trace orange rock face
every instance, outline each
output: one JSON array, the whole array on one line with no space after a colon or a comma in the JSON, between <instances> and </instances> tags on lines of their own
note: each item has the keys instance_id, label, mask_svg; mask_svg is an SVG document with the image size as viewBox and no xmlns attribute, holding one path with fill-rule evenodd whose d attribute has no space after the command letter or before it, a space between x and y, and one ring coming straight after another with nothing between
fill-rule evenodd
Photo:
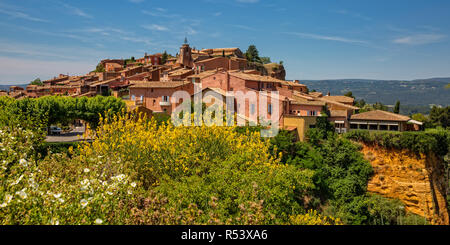
<instances>
[{"instance_id":1,"label":"orange rock face","mask_svg":"<svg viewBox=\"0 0 450 245\"><path fill-rule=\"evenodd\" d=\"M406 150L393 150L375 146L370 146L364 145L362 151L366 159L370 161L374 171L374 175L368 185L368 191L374 193L387 197L401 200L405 205L406 210L410 212L427 218L431 224L442 225L449 225L449 215L447 207L445 187L445 173L441 161L433 155L417 155Z\"/></svg>"}]
</instances>

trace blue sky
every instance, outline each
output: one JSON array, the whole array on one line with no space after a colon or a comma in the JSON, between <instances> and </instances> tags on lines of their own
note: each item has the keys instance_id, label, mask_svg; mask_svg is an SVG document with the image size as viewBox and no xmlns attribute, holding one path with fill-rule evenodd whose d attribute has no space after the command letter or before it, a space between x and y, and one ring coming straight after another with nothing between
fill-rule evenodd
<instances>
[{"instance_id":1,"label":"blue sky","mask_svg":"<svg viewBox=\"0 0 450 245\"><path fill-rule=\"evenodd\" d=\"M0 0L0 84L23 83L38 77L44 80L61 73L74 75L86 73L94 69L99 60L106 58L142 57L145 52L152 53L165 51L176 54L186 35L191 46L198 48L215 48L238 47L245 51L250 44L256 44L261 56L270 56L274 62L283 61L287 70L287 79L310 79L353 78L386 79L409 79L450 76L450 0L303 0L200 0L196 1L154 0L80 0L76 1L60 0Z\"/></svg>"}]
</instances>

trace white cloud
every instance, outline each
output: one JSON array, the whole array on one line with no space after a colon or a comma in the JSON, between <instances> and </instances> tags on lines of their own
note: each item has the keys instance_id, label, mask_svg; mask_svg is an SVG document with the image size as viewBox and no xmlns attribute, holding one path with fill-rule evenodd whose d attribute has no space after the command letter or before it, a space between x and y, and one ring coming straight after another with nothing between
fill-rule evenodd
<instances>
[{"instance_id":1,"label":"white cloud","mask_svg":"<svg viewBox=\"0 0 450 245\"><path fill-rule=\"evenodd\" d=\"M230 26L245 30L250 31L257 31L257 29L244 25L232 25Z\"/></svg>"},{"instance_id":2,"label":"white cloud","mask_svg":"<svg viewBox=\"0 0 450 245\"><path fill-rule=\"evenodd\" d=\"M0 13L8 15L14 18L18 18L27 20L37 22L49 22L46 20L34 17L31 16L25 13L17 11L12 10L8 10L0 9Z\"/></svg>"},{"instance_id":3,"label":"white cloud","mask_svg":"<svg viewBox=\"0 0 450 245\"><path fill-rule=\"evenodd\" d=\"M370 44L366 41L353 39L342 37L337 36L333 36L314 34L309 33L293 32L286 32L286 34L294 35L303 38L314 39L321 40L334 41L346 43L361 44Z\"/></svg>"},{"instance_id":4,"label":"white cloud","mask_svg":"<svg viewBox=\"0 0 450 245\"><path fill-rule=\"evenodd\" d=\"M93 17L82 10L76 7L72 6L68 4L63 3L62 5L70 11L70 14L72 14L85 18L92 19Z\"/></svg>"},{"instance_id":5,"label":"white cloud","mask_svg":"<svg viewBox=\"0 0 450 245\"><path fill-rule=\"evenodd\" d=\"M411 35L399 38L393 40L393 42L397 44L414 45L421 45L435 43L439 42L445 39L446 37L445 35L437 34L414 34L416 35Z\"/></svg>"},{"instance_id":6,"label":"white cloud","mask_svg":"<svg viewBox=\"0 0 450 245\"><path fill-rule=\"evenodd\" d=\"M161 25L154 24L150 24L152 25L142 25L142 27L148 30L157 31L168 31L170 30L166 27Z\"/></svg>"},{"instance_id":7,"label":"white cloud","mask_svg":"<svg viewBox=\"0 0 450 245\"><path fill-rule=\"evenodd\" d=\"M171 19L175 18L179 18L180 16L176 14L168 14L164 12L166 11L160 11L162 10L161 8L157 8L156 11L154 11L142 10L142 13L148 15L155 17L171 18Z\"/></svg>"}]
</instances>

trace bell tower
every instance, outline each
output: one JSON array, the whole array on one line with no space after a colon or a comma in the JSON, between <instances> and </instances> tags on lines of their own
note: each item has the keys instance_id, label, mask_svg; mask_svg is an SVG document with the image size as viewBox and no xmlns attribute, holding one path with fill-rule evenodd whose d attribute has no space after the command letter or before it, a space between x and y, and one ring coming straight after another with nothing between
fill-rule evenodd
<instances>
[{"instance_id":1,"label":"bell tower","mask_svg":"<svg viewBox=\"0 0 450 245\"><path fill-rule=\"evenodd\" d=\"M192 51L188 43L187 38L185 38L184 43L181 47L180 50L179 56L176 62L186 68L190 68L194 67L194 64L192 56Z\"/></svg>"}]
</instances>

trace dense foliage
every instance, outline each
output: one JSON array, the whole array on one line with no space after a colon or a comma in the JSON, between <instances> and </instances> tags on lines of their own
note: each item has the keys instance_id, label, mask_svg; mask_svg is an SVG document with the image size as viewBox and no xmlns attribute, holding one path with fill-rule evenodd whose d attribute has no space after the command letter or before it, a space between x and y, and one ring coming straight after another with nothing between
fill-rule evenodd
<instances>
[{"instance_id":1,"label":"dense foliage","mask_svg":"<svg viewBox=\"0 0 450 245\"><path fill-rule=\"evenodd\" d=\"M293 135L285 130L272 139L261 139L259 132L262 127L175 127L168 122L169 117L156 116L151 120L118 110L123 107L120 100L102 97L77 99L61 97L47 97L42 99L17 101L7 98L0 98L0 111L10 114L1 114L0 137L0 223L5 224L246 224L287 224L304 225L369 224L426 224L422 218L406 213L402 204L398 201L367 194L367 183L372 174L372 168L359 151L361 147L350 140L377 142L390 147L410 145L419 152L431 149L444 154L445 147L438 143L446 140L448 149L449 135L438 130L428 131L422 136L406 134L387 136L372 136L364 132L355 131L345 137L336 135L326 117L319 117L316 128L308 131L309 142L295 142ZM93 143L43 144L43 135L30 124L20 123L24 119L46 124L67 121L71 118L90 118L92 125L98 125ZM103 116L92 113L106 108L111 110ZM9 116L14 123L6 123ZM64 113L64 117L57 114Z\"/></svg>"},{"instance_id":2,"label":"dense foliage","mask_svg":"<svg viewBox=\"0 0 450 245\"><path fill-rule=\"evenodd\" d=\"M30 81L30 85L44 86L43 85L43 83L40 78L38 78L36 79L31 82Z\"/></svg>"},{"instance_id":3,"label":"dense foliage","mask_svg":"<svg viewBox=\"0 0 450 245\"><path fill-rule=\"evenodd\" d=\"M373 172L371 165L365 160L360 152L360 146L343 137L337 136L326 119L319 118L316 129L310 129L307 134L309 139L309 143L301 142L295 142L292 134L284 130L276 137L271 139L272 147L276 154L281 154L281 161L287 164L314 171L313 180L315 188L307 203L308 208L320 210L327 215L338 218L346 224L374 224L378 225L385 224L423 224L427 222L422 218L405 212L404 206L398 201L367 194L367 184Z\"/></svg>"},{"instance_id":4,"label":"dense foliage","mask_svg":"<svg viewBox=\"0 0 450 245\"><path fill-rule=\"evenodd\" d=\"M376 132L364 130L353 130L346 134L345 133L345 138L370 144L376 144L386 148L407 149L418 154L422 153L425 154L432 152L441 157L446 155L449 153L450 141L450 131L441 129L431 129L423 132Z\"/></svg>"},{"instance_id":5,"label":"dense foliage","mask_svg":"<svg viewBox=\"0 0 450 245\"><path fill-rule=\"evenodd\" d=\"M23 130L16 128L14 132L2 133L1 142L4 149L1 154L2 166L0 170L0 219L2 224L340 224L339 220L308 211L308 199L315 187L312 179L315 173L311 170L301 168L293 164L287 165L281 163L279 158L270 154L270 142L260 138L258 133L238 133L234 128L220 127L176 127L163 123L159 125L155 120L148 121L127 115L102 119L94 141L80 146L77 153L70 146L68 151L71 155L54 153L43 160L31 163L30 155L33 150L31 133L23 133L24 137L18 137Z\"/></svg>"},{"instance_id":6,"label":"dense foliage","mask_svg":"<svg viewBox=\"0 0 450 245\"><path fill-rule=\"evenodd\" d=\"M19 125L31 129L41 128L44 129L55 124L61 124L66 125L70 122L76 119L80 119L89 123L92 128L96 128L98 124L100 116L110 116L120 111L125 107L125 103L120 99L112 97L107 97L99 96L90 98L84 97L76 98L60 96L48 96L35 99L28 98L20 100L16 100L8 97L0 97L0 126L4 125L15 126Z\"/></svg>"},{"instance_id":7,"label":"dense foliage","mask_svg":"<svg viewBox=\"0 0 450 245\"><path fill-rule=\"evenodd\" d=\"M420 113L415 113L417 114L412 115L412 119L420 121L424 123L424 127L427 128L434 128L439 127L446 128L450 128L450 106L445 107L441 107L433 106L429 114L430 115L424 115Z\"/></svg>"}]
</instances>

